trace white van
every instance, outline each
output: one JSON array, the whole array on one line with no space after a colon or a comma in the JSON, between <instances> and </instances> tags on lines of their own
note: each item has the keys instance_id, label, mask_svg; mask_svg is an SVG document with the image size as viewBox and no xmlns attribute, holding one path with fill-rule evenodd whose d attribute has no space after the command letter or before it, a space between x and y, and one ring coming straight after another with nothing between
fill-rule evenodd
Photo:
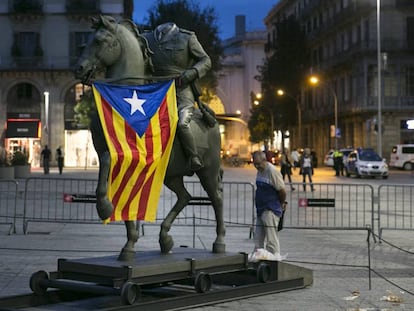
<instances>
[{"instance_id":1,"label":"white van","mask_svg":"<svg viewBox=\"0 0 414 311\"><path fill-rule=\"evenodd\" d=\"M413 170L414 168L414 144L400 144L402 145L397 145L393 146L392 151L390 156L390 160L389 164L391 167L402 168L405 170Z\"/></svg>"}]
</instances>

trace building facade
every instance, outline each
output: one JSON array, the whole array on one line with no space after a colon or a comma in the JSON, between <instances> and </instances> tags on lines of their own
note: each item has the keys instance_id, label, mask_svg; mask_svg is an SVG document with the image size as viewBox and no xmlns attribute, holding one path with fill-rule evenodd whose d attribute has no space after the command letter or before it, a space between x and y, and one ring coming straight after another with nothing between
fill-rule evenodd
<instances>
[{"instance_id":1,"label":"building facade","mask_svg":"<svg viewBox=\"0 0 414 311\"><path fill-rule=\"evenodd\" d=\"M40 151L47 144L52 151L53 159L55 150L60 146L65 150L65 166L97 166L98 162L88 130L79 128L75 122L73 109L83 92L83 86L74 78L73 67L81 52L81 48L92 31L90 21L91 17L101 14L110 15L119 20L123 18L131 18L133 7L132 0L11 0L0 2L0 27L2 31L2 42L0 49L0 147L11 153L17 150L22 150L27 154L33 167L40 166Z\"/></svg>"},{"instance_id":2,"label":"building facade","mask_svg":"<svg viewBox=\"0 0 414 311\"><path fill-rule=\"evenodd\" d=\"M321 82L317 89L305 83L297 88L301 90L302 97L300 101L301 115L298 126L290 131L295 145L314 148L319 155L323 155L336 144L340 147L371 147L379 151L383 157L388 158L393 145L400 143L414 143L414 129L410 127L410 120L414 120L414 1L406 0L381 0L378 8L376 0L282 0L274 6L265 19L268 34L267 46L273 49L277 31L275 25L281 20L292 17L299 21L307 37L311 67L307 69L309 73L319 75ZM337 123L337 130L331 127Z\"/></svg>"},{"instance_id":3,"label":"building facade","mask_svg":"<svg viewBox=\"0 0 414 311\"><path fill-rule=\"evenodd\" d=\"M259 74L257 67L263 65L265 56L264 49L266 41L266 31L252 31L246 32L245 21L245 16L240 15L235 17L235 36L222 42L224 50L224 56L221 63L223 68L219 74L217 94L224 107L225 114L218 116L221 124L223 149L227 155L237 155L243 158L247 156L250 160L250 154L252 147L249 138L249 131L247 125L250 115L251 101L250 92L259 93L261 88L260 82L254 78Z\"/></svg>"}]
</instances>

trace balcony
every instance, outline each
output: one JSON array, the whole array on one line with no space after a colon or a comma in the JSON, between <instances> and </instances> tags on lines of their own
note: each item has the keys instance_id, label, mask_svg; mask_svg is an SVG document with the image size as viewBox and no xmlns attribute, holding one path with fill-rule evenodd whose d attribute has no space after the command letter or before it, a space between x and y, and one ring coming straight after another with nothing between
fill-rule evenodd
<instances>
[{"instance_id":1,"label":"balcony","mask_svg":"<svg viewBox=\"0 0 414 311\"><path fill-rule=\"evenodd\" d=\"M34 15L38 15L43 13L43 0L9 0L9 11L10 13L18 15L23 14L28 15L32 14Z\"/></svg>"},{"instance_id":2,"label":"balcony","mask_svg":"<svg viewBox=\"0 0 414 311\"><path fill-rule=\"evenodd\" d=\"M66 9L68 14L75 15L90 15L99 14L100 12L100 1L98 0L67 0L66 3Z\"/></svg>"},{"instance_id":3,"label":"balcony","mask_svg":"<svg viewBox=\"0 0 414 311\"><path fill-rule=\"evenodd\" d=\"M9 71L28 71L51 70L61 70L65 71L68 70L70 71L74 69L71 66L71 64L76 62L78 58L77 57L57 56L53 57L41 56L11 56L7 57L0 57L0 72Z\"/></svg>"}]
</instances>

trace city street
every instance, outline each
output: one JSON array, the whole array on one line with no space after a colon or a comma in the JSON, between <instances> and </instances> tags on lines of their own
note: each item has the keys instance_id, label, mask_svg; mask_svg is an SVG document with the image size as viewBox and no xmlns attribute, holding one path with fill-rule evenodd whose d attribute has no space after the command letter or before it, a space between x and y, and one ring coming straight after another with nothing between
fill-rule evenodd
<instances>
[{"instance_id":1,"label":"city street","mask_svg":"<svg viewBox=\"0 0 414 311\"><path fill-rule=\"evenodd\" d=\"M350 311L363 310L414 310L414 268L412 264L414 247L414 231L388 230L385 235L386 243L374 243L372 239L367 245L367 230L332 230L327 228L317 229L310 228L302 229L286 228L280 234L282 253L287 256L287 262L314 270L314 283L310 288L228 302L201 308L194 310L230 310L297 311L344 310ZM0 245L0 297L30 293L29 282L30 276L38 270L55 271L58 258L83 258L117 254L125 240L125 231L122 225L103 226L99 224L94 225L62 223L34 223L27 235L22 234L20 228L17 234L8 235L3 230ZM391 171L389 179L364 179L341 177L335 177L332 168L316 168L314 178L315 183L350 184L358 185L367 183L376 187L383 184L412 184L413 180L409 171ZM191 247L210 249L215 236L213 227L199 227L173 226L171 233L177 246L184 245ZM252 252L254 243L249 234L249 228L228 225L226 236L226 252ZM32 177L68 179L97 179L97 169L64 169L63 175L59 175L56 168L52 168L51 174L45 176L41 170L32 171ZM224 167L224 181L228 181L253 183L256 171L252 165L238 168ZM136 246L137 252L158 249L158 226L145 226L145 235L140 238ZM297 169L292 177L295 183L302 182ZM292 213L305 211L298 208L292 203L290 207ZM317 195L327 192L321 187L317 187ZM370 262L372 271L370 282L368 266ZM397 303L388 301L392 298L399 299ZM294 191L300 196L305 194L301 191ZM307 208L307 212L318 210ZM319 213L312 216L320 217ZM312 225L308 220L305 224Z\"/></svg>"}]
</instances>

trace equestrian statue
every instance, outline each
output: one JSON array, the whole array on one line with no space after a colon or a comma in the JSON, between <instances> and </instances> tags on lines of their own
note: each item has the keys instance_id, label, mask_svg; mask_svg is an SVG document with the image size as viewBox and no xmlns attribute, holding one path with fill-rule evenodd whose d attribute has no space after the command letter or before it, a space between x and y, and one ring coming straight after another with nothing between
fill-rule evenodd
<instances>
[{"instance_id":1,"label":"equestrian statue","mask_svg":"<svg viewBox=\"0 0 414 311\"><path fill-rule=\"evenodd\" d=\"M220 136L218 124L212 111L200 101L196 80L204 76L211 66L211 62L194 33L180 28L172 22L160 25L150 32L141 35L134 23L128 19L118 23L110 16L100 16L92 21L93 32L76 65L75 76L85 84L90 84L96 73L102 69L105 73L105 82L123 85L139 85L162 80L175 80L178 110L178 127L163 184L176 194L177 200L161 224L159 236L160 249L163 254L170 253L174 244L173 239L169 232L175 219L192 198L184 185L184 176L197 175L203 188L206 192L215 212L216 224L216 237L212 249L213 253L225 253L224 235L222 172L220 162ZM107 195L111 158L97 111L93 111L90 126L94 146L99 157L99 167L98 184L96 190L96 206L99 217L104 220L110 217L113 211L113 206ZM128 261L135 259L135 245L139 236L138 222L126 220L127 241L118 256L118 260ZM198 109L194 108L197 102Z\"/></svg>"}]
</instances>

